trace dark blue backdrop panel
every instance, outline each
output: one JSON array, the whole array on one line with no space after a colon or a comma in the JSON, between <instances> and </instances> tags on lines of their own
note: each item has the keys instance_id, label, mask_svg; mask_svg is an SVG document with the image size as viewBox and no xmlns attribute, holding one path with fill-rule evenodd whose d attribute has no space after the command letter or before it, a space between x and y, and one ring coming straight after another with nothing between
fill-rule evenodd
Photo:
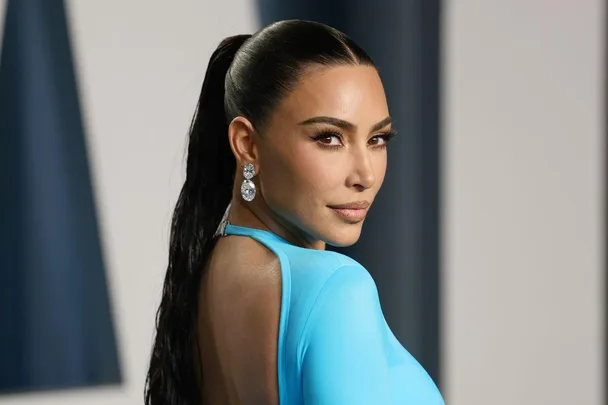
<instances>
[{"instance_id":1,"label":"dark blue backdrop panel","mask_svg":"<svg viewBox=\"0 0 608 405\"><path fill-rule=\"evenodd\" d=\"M62 0L8 0L0 68L0 220L0 392L116 383L120 381L117 348L111 315L82 124L64 6Z\"/></svg>"}]
</instances>

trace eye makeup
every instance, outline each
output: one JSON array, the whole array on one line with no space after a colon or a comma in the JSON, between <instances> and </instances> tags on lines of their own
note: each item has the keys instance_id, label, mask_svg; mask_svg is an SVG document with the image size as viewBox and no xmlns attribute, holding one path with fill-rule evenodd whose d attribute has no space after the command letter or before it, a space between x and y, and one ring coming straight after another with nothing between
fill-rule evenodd
<instances>
[{"instance_id":1,"label":"eye makeup","mask_svg":"<svg viewBox=\"0 0 608 405\"><path fill-rule=\"evenodd\" d=\"M343 135L340 131L333 130L323 130L319 132L314 136L310 138L319 144L323 148L331 150L336 150L344 147ZM396 135L396 131L392 130L389 131L381 132L374 135L368 140L368 144L371 148L378 149L385 149L387 146L389 141Z\"/></svg>"}]
</instances>

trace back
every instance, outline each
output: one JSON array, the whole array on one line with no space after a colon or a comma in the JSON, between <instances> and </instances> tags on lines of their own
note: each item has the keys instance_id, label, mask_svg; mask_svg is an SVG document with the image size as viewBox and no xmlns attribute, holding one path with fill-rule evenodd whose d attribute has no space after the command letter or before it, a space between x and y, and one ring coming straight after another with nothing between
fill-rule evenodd
<instances>
[{"instance_id":1,"label":"back","mask_svg":"<svg viewBox=\"0 0 608 405\"><path fill-rule=\"evenodd\" d=\"M203 374L202 395L205 405L228 404L278 404L277 373L277 341L281 302L281 277L279 259L263 245L247 237L233 236L220 238L215 247L200 285L198 312L198 330L199 354Z\"/></svg>"}]
</instances>

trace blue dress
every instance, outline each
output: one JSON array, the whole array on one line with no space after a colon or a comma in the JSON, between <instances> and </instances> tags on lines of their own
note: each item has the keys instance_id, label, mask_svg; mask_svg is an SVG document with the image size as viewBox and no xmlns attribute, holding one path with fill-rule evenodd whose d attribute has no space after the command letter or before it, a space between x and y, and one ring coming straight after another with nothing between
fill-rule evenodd
<instances>
[{"instance_id":1,"label":"blue dress","mask_svg":"<svg viewBox=\"0 0 608 405\"><path fill-rule=\"evenodd\" d=\"M292 244L272 232L228 224L223 229L223 234L248 236L263 244L279 257L282 276L282 290L277 359L279 400L281 405L404 405L443 405L444 401L436 386L426 371L397 340L384 319L375 283L366 269L353 259L336 252L303 248Z\"/></svg>"}]
</instances>

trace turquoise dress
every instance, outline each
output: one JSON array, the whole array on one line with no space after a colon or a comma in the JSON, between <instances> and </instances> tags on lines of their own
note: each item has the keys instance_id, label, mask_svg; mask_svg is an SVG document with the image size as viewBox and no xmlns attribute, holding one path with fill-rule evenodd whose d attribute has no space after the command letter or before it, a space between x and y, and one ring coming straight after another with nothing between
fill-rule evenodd
<instances>
[{"instance_id":1,"label":"turquoise dress","mask_svg":"<svg viewBox=\"0 0 608 405\"><path fill-rule=\"evenodd\" d=\"M238 226L227 223L222 234L249 236L267 247L279 257L282 275L282 291L277 360L280 405L404 405L444 405L442 396L426 371L398 341L392 333L383 316L375 283L365 268L353 259L335 252L298 247L269 231Z\"/></svg>"}]
</instances>

